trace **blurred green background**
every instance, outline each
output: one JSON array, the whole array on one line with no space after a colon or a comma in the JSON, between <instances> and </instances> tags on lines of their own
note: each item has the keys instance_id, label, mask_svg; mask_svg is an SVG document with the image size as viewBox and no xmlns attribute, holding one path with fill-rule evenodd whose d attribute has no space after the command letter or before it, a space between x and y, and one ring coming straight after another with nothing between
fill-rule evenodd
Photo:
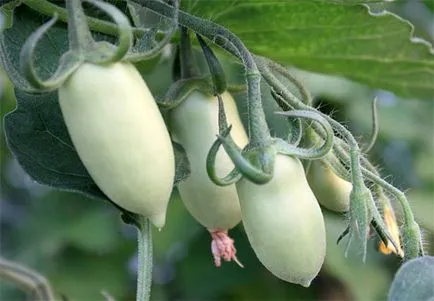
<instances>
[{"instance_id":1,"label":"blurred green background","mask_svg":"<svg viewBox=\"0 0 434 301\"><path fill-rule=\"evenodd\" d=\"M100 290L104 290L119 300L131 300L135 299L136 273L136 229L122 223L118 213L110 204L88 199L78 194L53 190L33 182L23 171L8 151L2 128L1 132L1 185L0 206L1 256L22 263L46 276L57 292L73 300L103 300ZM166 227L160 232L154 231L154 264L152 300L246 300L384 300L393 277L402 260L394 255L384 256L377 251L378 240L371 239L366 264L362 264L355 253L346 259L343 254L344 244L336 245L336 239L346 226L346 217L324 210L327 230L327 257L322 270L309 289L283 282L274 277L259 263L249 245L241 224L231 231L238 251L238 257L244 265L244 270L232 263L224 263L221 268L215 268L210 251L210 236L187 212L175 191L169 206ZM371 129L370 101L377 95L380 126L379 137L368 158L379 167L382 175L395 185L406 192L417 219L423 229L426 249L429 254L434 254L434 132L434 102L415 99L402 99L387 91L380 91L339 78L314 74L299 70L291 69L316 97L316 104L325 112L334 112L333 116L348 126L361 142L366 141ZM154 67L139 66L154 94L160 97L171 83L168 74L171 69L173 51L168 51ZM409 19L414 18L417 29L426 40L433 41L433 27L431 13L417 1L409 1L411 5L404 2L395 6L396 12ZM271 114L277 108L264 85L263 90L264 103L270 127L274 135L285 135L286 121ZM27 296L10 284L2 281L0 287L0 300L26 300ZM11 85L6 80L6 90L0 101L1 117L15 108L15 101ZM226 71L235 82L242 73L240 66L224 58ZM243 95L236 95L242 118L246 117Z\"/></svg>"}]
</instances>

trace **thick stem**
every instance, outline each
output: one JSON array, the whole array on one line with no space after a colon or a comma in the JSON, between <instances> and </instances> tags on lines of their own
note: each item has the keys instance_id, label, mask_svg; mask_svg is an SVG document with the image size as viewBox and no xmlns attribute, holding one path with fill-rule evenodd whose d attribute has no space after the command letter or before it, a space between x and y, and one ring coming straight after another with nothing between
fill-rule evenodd
<instances>
[{"instance_id":1,"label":"thick stem","mask_svg":"<svg viewBox=\"0 0 434 301\"><path fill-rule=\"evenodd\" d=\"M191 15L183 11L179 11L179 23L206 37L211 40L219 46L231 53L235 53L242 61L245 67L248 89L248 98L249 104L248 108L249 120L249 129L250 143L253 145L262 145L270 139L270 134L263 110L261 101L260 82L261 76L255 62L253 57L241 40L228 30L222 26L209 21ZM132 0L135 2L165 17L170 17L174 8L163 2L152 0Z\"/></svg>"},{"instance_id":2,"label":"thick stem","mask_svg":"<svg viewBox=\"0 0 434 301\"><path fill-rule=\"evenodd\" d=\"M153 263L152 246L152 234L151 225L148 219L142 216L138 217L138 266L137 288L136 301L146 301L150 300L151 287L152 281L152 267Z\"/></svg>"}]
</instances>

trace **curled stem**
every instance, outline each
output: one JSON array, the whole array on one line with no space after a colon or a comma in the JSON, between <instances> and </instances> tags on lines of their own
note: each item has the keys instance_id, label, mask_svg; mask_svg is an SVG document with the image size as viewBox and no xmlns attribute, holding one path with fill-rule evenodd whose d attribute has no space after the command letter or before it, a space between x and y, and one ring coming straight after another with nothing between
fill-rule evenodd
<instances>
[{"instance_id":1,"label":"curled stem","mask_svg":"<svg viewBox=\"0 0 434 301\"><path fill-rule=\"evenodd\" d=\"M207 157L207 168L209 176L213 180L215 172L214 168L218 148L222 145L228 155L234 163L238 171L252 181L258 184L265 183L272 179L273 174L272 169L274 166L274 158L273 154L269 154L270 150L259 151L259 156L263 155L265 157L271 155L271 157L264 161L270 164L268 166L264 166L260 169L253 165L248 159L244 157L240 148L236 144L230 135L230 126L228 126L225 113L223 101L220 95L217 95L219 106L219 134L217 137L218 142L214 143ZM229 175L233 175L234 181L239 179L239 177L233 170ZM223 179L215 182L218 185L224 183ZM257 152L251 153L252 157L256 157Z\"/></svg>"},{"instance_id":2,"label":"curled stem","mask_svg":"<svg viewBox=\"0 0 434 301\"><path fill-rule=\"evenodd\" d=\"M112 18L116 25L118 29L119 42L114 51L110 56L102 60L98 60L97 63L104 64L116 62L122 59L126 54L131 46L133 37L132 30L130 23L127 17L119 10L114 6L110 4L95 0L85 0L88 2L97 7L103 11ZM86 23L86 27L84 25L80 25L81 27L75 28L79 31L85 31L85 28L87 29L87 33L91 37L90 31L85 18L84 12L81 9L82 17L82 23ZM84 33L80 34L88 36ZM70 32L73 30L69 30Z\"/></svg>"},{"instance_id":3,"label":"curled stem","mask_svg":"<svg viewBox=\"0 0 434 301\"><path fill-rule=\"evenodd\" d=\"M295 111L279 112L275 112L275 114L284 115L288 117L292 117L303 118L315 121L321 126L326 134L326 138L324 144L317 148L305 149L301 148L285 143L279 143L279 147L278 151L285 154L290 155L296 156L302 159L318 159L324 157L331 149L333 145L333 139L334 137L332 128L327 120L322 116L316 112L309 110L293 110Z\"/></svg>"},{"instance_id":4,"label":"curled stem","mask_svg":"<svg viewBox=\"0 0 434 301\"><path fill-rule=\"evenodd\" d=\"M57 14L52 19L44 24L32 33L23 45L20 55L20 67L27 81L36 89L44 91L49 91L58 88L69 75L76 70L79 64L79 60L72 57L66 54L60 62L58 68L51 78L44 80L39 77L36 72L33 61L34 53L38 43L48 31L49 29L53 27L57 20Z\"/></svg>"},{"instance_id":5,"label":"curled stem","mask_svg":"<svg viewBox=\"0 0 434 301\"><path fill-rule=\"evenodd\" d=\"M217 185L222 186L227 186L232 184L240 180L242 176L240 172L235 168L225 177L221 178L217 175L215 167L215 162L217 155L217 153L221 145L220 139L217 139L213 144L207 156L206 166L208 175L211 180ZM219 135L227 136L231 129L230 125L224 132Z\"/></svg>"}]
</instances>

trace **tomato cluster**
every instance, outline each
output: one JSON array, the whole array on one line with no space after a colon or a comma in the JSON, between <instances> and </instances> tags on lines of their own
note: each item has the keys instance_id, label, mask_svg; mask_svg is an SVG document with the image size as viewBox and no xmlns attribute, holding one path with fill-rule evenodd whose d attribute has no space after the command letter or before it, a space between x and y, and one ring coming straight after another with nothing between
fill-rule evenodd
<instances>
[{"instance_id":1,"label":"tomato cluster","mask_svg":"<svg viewBox=\"0 0 434 301\"><path fill-rule=\"evenodd\" d=\"M326 252L326 238L324 221L320 205L337 212L349 212L350 225L346 233L359 236L366 253L366 241L371 224L375 228L383 242L384 253L392 249L402 255L399 243L399 234L393 212L386 216L387 227L380 216L370 190L365 186L365 177L375 184L377 198L382 195L384 187L405 201L405 196L378 177L374 168L364 159L354 138L341 124L310 106L308 101L297 100L273 74L277 72L296 83L282 66L251 54L233 34L217 25L194 19L187 24L192 27L198 21L197 32L207 26L214 29L208 32L208 37L242 61L246 71L249 136L242 123L235 102L227 88L223 70L215 56L198 33L197 37L211 73L211 79L196 71L189 33L185 27L181 28L179 63L179 78L168 91L165 100L157 104L142 77L132 63L150 58L171 40L167 37L152 51L145 52L131 51L132 31L127 18L123 14L96 1L95 5L112 15L120 29L118 46L93 41L85 21L79 0L68 2L68 9L76 23L70 22L72 32L81 31L81 34L69 36L72 48L61 60L62 64L53 80L43 81L38 79L32 65L32 53L38 40L56 22L55 18L33 33L24 46L22 54L22 68L29 82L41 91L58 90L59 103L70 137L81 160L95 183L110 200L125 211L143 216L160 229L165 225L167 205L175 182L176 168L173 144L180 144L189 162L190 175L176 185L184 204L193 217L210 232L212 239L211 248L216 266L220 266L221 260L238 262L233 239L228 236L228 231L242 221L248 239L259 260L272 273L283 280L307 287L320 271ZM271 136L262 107L260 84L261 76L270 86L274 97L286 116L295 120L293 130L288 141ZM419 229L410 212L406 210L405 239L410 242L410 257L421 253ZM322 142L321 146L307 149L299 146L304 134L302 118L313 121L314 139ZM300 159L306 159L310 164L307 176ZM178 28L177 19L178 8L174 8L174 28ZM335 132L346 139L335 143ZM168 111L165 120L161 113L162 109ZM167 5L157 1L154 5ZM387 228L394 232L389 235Z\"/></svg>"},{"instance_id":2,"label":"tomato cluster","mask_svg":"<svg viewBox=\"0 0 434 301\"><path fill-rule=\"evenodd\" d=\"M125 63L116 63L106 67L87 63L80 66L59 89L59 101L65 121L75 147L82 161L99 188L115 203L126 210L148 217L153 224L159 228L164 227L165 213L172 188L175 164L170 136L184 147L190 163L191 175L177 185L180 195L190 213L211 232L218 230L224 231L234 227L242 220L249 240L259 259L273 274L287 281L308 286L321 267L325 253L325 233L321 210L308 184L303 167L299 159L278 155L273 179L265 185L258 185L246 179L242 179L234 185L223 187L217 186L208 177L205 166L208 152L219 131L218 120L218 103L216 97L195 91L170 113L171 135L167 130L157 106L145 83L133 65ZM232 135L240 147L244 147L249 140L240 119L235 102L230 94L226 92L222 96L227 118L232 127ZM234 169L234 164L222 148L217 155L216 171L223 175Z\"/></svg>"}]
</instances>

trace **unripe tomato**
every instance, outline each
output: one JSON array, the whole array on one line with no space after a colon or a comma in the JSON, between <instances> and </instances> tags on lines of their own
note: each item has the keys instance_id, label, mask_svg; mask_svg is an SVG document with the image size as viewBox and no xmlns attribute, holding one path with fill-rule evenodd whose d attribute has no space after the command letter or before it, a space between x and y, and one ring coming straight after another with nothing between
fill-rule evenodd
<instances>
[{"instance_id":1,"label":"unripe tomato","mask_svg":"<svg viewBox=\"0 0 434 301\"><path fill-rule=\"evenodd\" d=\"M319 160L314 160L311 164L309 171L307 175L308 181L311 188L321 205L332 211L339 212L345 212L349 210L350 199L350 195L352 188L352 184L336 175L328 166Z\"/></svg>"},{"instance_id":2,"label":"unripe tomato","mask_svg":"<svg viewBox=\"0 0 434 301\"><path fill-rule=\"evenodd\" d=\"M231 185L223 187L218 186L209 179L206 169L206 161L208 153L219 131L218 124L218 102L216 97L208 96L196 91L172 111L170 124L173 138L183 146L190 162L191 174L186 180L179 183L178 188L181 197L185 205L194 218L208 229L230 229L239 223L241 219L240 207L235 185ZM232 125L231 135L238 146L243 147L247 144L248 139L238 113L236 105L231 95L226 92L221 95L224 105L228 123ZM216 163L216 172L223 177L233 169L234 165L222 147L217 154Z\"/></svg>"},{"instance_id":3,"label":"unripe tomato","mask_svg":"<svg viewBox=\"0 0 434 301\"><path fill-rule=\"evenodd\" d=\"M148 217L155 226L159 228L164 227L166 210L174 179L174 155L168 131L156 104L146 84L139 73L132 65L124 63L116 63L105 67L84 62L68 79L59 90L59 101L64 119L73 143L82 162L97 185L114 203L127 210Z\"/></svg>"},{"instance_id":4,"label":"unripe tomato","mask_svg":"<svg viewBox=\"0 0 434 301\"><path fill-rule=\"evenodd\" d=\"M258 258L267 269L276 276L286 281L308 287L320 270L324 260L326 247L326 239L325 228L322 213L317 201L307 182L302 164L298 159L278 154L276 158L274 175L271 181L263 185L257 185L243 178L236 185L240 201L243 223L250 243Z\"/></svg>"}]
</instances>

